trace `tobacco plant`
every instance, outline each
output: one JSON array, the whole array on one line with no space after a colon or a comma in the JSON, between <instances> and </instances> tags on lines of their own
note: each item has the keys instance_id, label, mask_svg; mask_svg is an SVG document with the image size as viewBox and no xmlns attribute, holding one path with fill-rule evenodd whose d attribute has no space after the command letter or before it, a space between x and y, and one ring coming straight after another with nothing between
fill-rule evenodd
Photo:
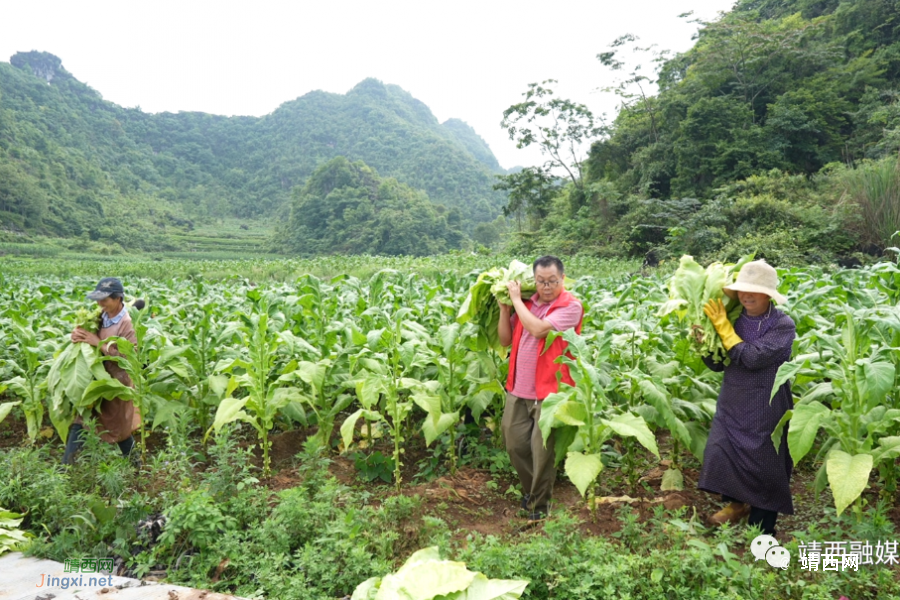
<instances>
[{"instance_id":1,"label":"tobacco plant","mask_svg":"<svg viewBox=\"0 0 900 600\"><path fill-rule=\"evenodd\" d=\"M239 420L250 424L257 432L263 454L263 477L269 477L271 472L269 431L273 428L277 414L292 402L300 400L300 390L287 384L295 379L291 373L275 376L276 359L287 343L277 334L277 320L273 323L268 299L261 299L253 315L242 315L243 322L239 329L242 336L245 354L238 358L226 360L217 367L218 372L231 374L231 380L226 387L225 396L219 404L213 424L207 432L206 437L213 429L218 433L225 424ZM235 398L230 394L239 388L246 392L246 396Z\"/></svg>"},{"instance_id":2,"label":"tobacco plant","mask_svg":"<svg viewBox=\"0 0 900 600\"><path fill-rule=\"evenodd\" d=\"M897 366L900 361L900 348L885 345L879 338L885 327L896 334L900 329L900 317L896 310L888 312L866 309L854 310L845 305L842 312L835 317L840 332L832 334L821 331L808 333L799 343L807 350L779 368L772 393L773 397L782 384L794 378L794 389L801 393L793 409L787 412L772 435L773 444L779 449L784 425L789 422L788 447L794 463L800 462L813 448L819 429L824 429L826 437L816 456L816 460L824 460L816 478L816 491L830 485L838 515L855 501L858 515L861 507L858 501L874 468L879 468L889 497L896 491L896 459L900 454L900 398L897 394Z\"/></svg>"},{"instance_id":3,"label":"tobacco plant","mask_svg":"<svg viewBox=\"0 0 900 600\"><path fill-rule=\"evenodd\" d=\"M609 393L615 386L615 381L604 366L609 352L609 337L601 338L592 350L587 340L570 329L560 334L551 333L546 340L548 345L558 336L568 342L567 352L556 360L569 366L574 386L561 383L559 391L546 397L542 403L539 425L545 444L550 437L552 430L556 430L554 450L558 461L565 457L565 472L582 495L587 497L591 512L595 514L596 480L604 468L602 446L614 436L634 439L658 458L659 453L656 441L644 418L630 411L618 411L609 400Z\"/></svg>"}]
</instances>

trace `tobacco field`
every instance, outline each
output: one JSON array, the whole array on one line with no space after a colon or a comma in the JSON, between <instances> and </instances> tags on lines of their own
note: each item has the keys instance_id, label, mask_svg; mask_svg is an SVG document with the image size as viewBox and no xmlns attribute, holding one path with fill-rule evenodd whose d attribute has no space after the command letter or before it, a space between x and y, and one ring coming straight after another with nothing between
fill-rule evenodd
<instances>
[{"instance_id":1,"label":"tobacco field","mask_svg":"<svg viewBox=\"0 0 900 600\"><path fill-rule=\"evenodd\" d=\"M777 571L745 552L755 533L744 526L710 529L703 520L719 506L718 499L695 488L722 375L708 370L692 348L687 324L674 312L660 317L674 264L642 270L639 264L565 257L567 286L586 307L582 335L567 334L576 384L545 400L541 430L557 429L559 472L550 519L529 528L518 509L521 492L500 437L499 422L505 400L506 355L476 321L459 322L460 308L479 274L516 257L460 255L416 259L364 257L255 261L16 261L0 262L0 508L22 515L26 552L59 560L84 556L115 557L117 574L161 580L252 598L349 598L359 583L395 571L417 551L429 548L493 579L528 581L521 598L900 598L896 565L871 565L844 572ZM784 418L795 469L792 485L797 513L779 520L779 540L793 555L802 541L895 539L900 512L897 500L900 435L900 268L890 261L858 269L804 268L779 269L786 310L798 327L792 358L779 372L779 381L792 380L795 409ZM54 368L77 321L94 306L84 298L101 276L121 277L128 298L143 298L147 308L131 311L139 344L119 347L135 389L121 389L104 377L98 358L87 351ZM133 400L143 415L134 462L92 433L73 467L59 464L73 411L114 393Z\"/></svg>"}]
</instances>

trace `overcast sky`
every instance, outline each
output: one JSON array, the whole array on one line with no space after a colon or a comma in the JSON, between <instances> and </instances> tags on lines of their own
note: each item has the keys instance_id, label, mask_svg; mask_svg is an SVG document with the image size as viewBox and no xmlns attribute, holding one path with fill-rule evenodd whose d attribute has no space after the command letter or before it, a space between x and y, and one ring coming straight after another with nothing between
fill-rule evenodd
<instances>
[{"instance_id":1,"label":"overcast sky","mask_svg":"<svg viewBox=\"0 0 900 600\"><path fill-rule=\"evenodd\" d=\"M520 99L528 83L557 78L559 93L612 117L618 104L613 96L595 91L614 79L595 58L616 37L629 32L640 36L642 42L679 52L689 48L697 26L677 16L688 11L707 20L732 7L734 0L652 0L608 1L454 0L309 2L284 0L216 1L29 0L5 3L0 20L0 60L7 61L16 51L41 50L60 56L66 69L114 103L151 112L199 111L227 115L265 115L287 101L317 89L343 94L367 76L400 86L430 107L440 122L455 116L467 122L487 141L503 167L541 163L539 153L517 149L499 126L503 110Z\"/></svg>"}]
</instances>

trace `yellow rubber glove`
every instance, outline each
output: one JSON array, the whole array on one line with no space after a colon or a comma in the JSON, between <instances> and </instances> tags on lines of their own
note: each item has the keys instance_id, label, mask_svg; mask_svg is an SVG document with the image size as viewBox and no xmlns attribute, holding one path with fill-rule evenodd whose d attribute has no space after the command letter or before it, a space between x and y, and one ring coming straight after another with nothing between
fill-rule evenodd
<instances>
[{"instance_id":1,"label":"yellow rubber glove","mask_svg":"<svg viewBox=\"0 0 900 600\"><path fill-rule=\"evenodd\" d=\"M724 305L721 299L710 300L703 309L705 314L709 317L715 328L726 350L729 350L743 341L736 333L729 319Z\"/></svg>"}]
</instances>

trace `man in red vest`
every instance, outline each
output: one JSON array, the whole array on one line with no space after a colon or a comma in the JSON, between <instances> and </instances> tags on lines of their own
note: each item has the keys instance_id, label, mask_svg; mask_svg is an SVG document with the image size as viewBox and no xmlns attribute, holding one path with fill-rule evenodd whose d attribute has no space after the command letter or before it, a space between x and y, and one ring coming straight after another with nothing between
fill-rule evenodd
<instances>
[{"instance_id":1,"label":"man in red vest","mask_svg":"<svg viewBox=\"0 0 900 600\"><path fill-rule=\"evenodd\" d=\"M567 366L554 363L564 353L567 344L561 337L557 338L547 350L543 351L544 341L551 330L564 331L573 328L580 334L584 308L580 301L564 289L564 269L560 258L545 255L535 261L533 267L537 291L532 297L524 301L521 296L521 285L517 282L509 282L508 287L515 314L511 314L510 307L501 303L498 330L500 342L507 347L511 345L506 404L501 425L506 447L523 489L522 508L527 511L531 520L539 520L549 514L549 504L556 475L553 435L545 442L538 426L542 400L558 390L558 373L562 381L574 385Z\"/></svg>"}]
</instances>

